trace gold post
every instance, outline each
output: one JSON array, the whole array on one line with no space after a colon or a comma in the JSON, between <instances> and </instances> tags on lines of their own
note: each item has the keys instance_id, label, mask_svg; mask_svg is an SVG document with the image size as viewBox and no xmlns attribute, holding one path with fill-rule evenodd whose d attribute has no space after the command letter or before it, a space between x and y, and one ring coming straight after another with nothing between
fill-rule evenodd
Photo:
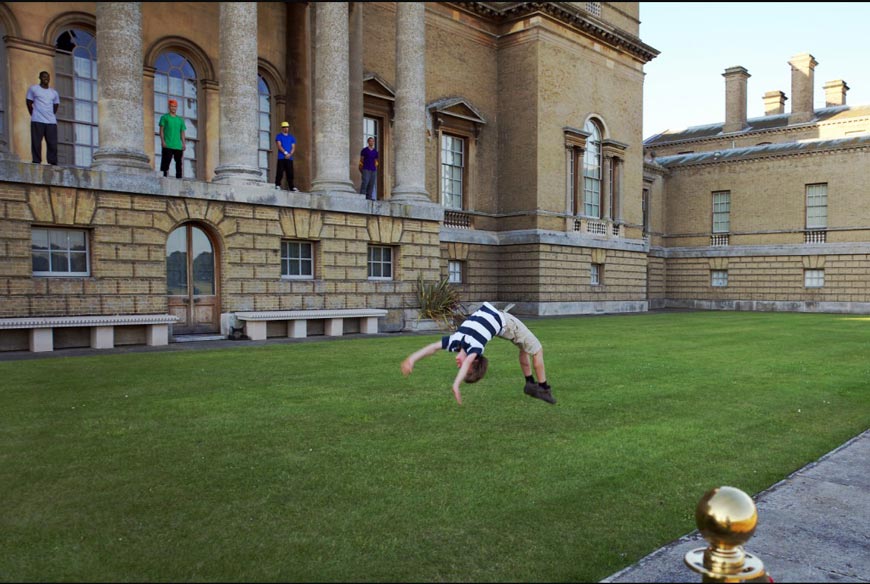
<instances>
[{"instance_id":1,"label":"gold post","mask_svg":"<svg viewBox=\"0 0 870 584\"><path fill-rule=\"evenodd\" d=\"M692 550L685 555L684 562L692 570L702 575L702 582L743 582L764 578L765 571L762 561L756 557L744 551L743 546L754 534L757 521L757 512L754 502L746 493L733 487L723 486L708 491L702 498L696 507L695 518L699 531L710 546Z\"/></svg>"}]
</instances>

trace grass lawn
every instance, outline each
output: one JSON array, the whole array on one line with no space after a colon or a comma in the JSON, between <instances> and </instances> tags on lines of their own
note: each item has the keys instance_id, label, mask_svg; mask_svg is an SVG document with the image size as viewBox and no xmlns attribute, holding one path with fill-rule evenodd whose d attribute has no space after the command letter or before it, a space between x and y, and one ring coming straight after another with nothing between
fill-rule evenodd
<instances>
[{"instance_id":1,"label":"grass lawn","mask_svg":"<svg viewBox=\"0 0 870 584\"><path fill-rule=\"evenodd\" d=\"M707 489L728 484L754 495L868 428L870 417L870 318L844 315L702 312L527 320L542 344L557 406L526 397L513 345L497 338L489 344L490 372L477 385L463 385L463 406L456 405L450 387L456 368L451 354L439 353L418 363L411 378L402 377L398 366L406 355L439 336L389 336L205 350L26 360L0 363L0 581L442 581L598 581L695 528L694 507Z\"/></svg>"}]
</instances>

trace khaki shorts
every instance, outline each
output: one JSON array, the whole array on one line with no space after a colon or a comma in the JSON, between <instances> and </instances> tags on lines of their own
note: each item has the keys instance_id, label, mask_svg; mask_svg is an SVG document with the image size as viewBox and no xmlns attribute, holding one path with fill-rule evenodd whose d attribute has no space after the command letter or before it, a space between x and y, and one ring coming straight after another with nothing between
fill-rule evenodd
<instances>
[{"instance_id":1,"label":"khaki shorts","mask_svg":"<svg viewBox=\"0 0 870 584\"><path fill-rule=\"evenodd\" d=\"M542 350L542 346L540 342L524 323L509 313L500 312L502 318L505 324L501 333L499 336L510 341L516 346L528 354L533 355Z\"/></svg>"}]
</instances>

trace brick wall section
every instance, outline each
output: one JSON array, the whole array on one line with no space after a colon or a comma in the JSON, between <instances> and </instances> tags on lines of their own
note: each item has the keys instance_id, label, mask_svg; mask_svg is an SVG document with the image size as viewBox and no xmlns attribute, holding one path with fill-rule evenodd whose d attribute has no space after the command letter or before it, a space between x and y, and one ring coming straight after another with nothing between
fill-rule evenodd
<instances>
[{"instance_id":1,"label":"brick wall section","mask_svg":"<svg viewBox=\"0 0 870 584\"><path fill-rule=\"evenodd\" d=\"M440 274L438 222L303 209L282 208L211 200L132 195L36 185L3 184L0 188L0 291L0 317L167 313L165 250L169 233L180 225L191 220L210 234L217 248L222 313L243 310L278 310L361 307L399 309L415 305L416 281L419 274L432 281ZM31 225L88 230L92 271L90 277L33 277L31 259ZM314 280L281 279L280 250L283 238L315 242L315 273ZM372 243L395 247L393 281L367 280L368 245Z\"/></svg>"},{"instance_id":2,"label":"brick wall section","mask_svg":"<svg viewBox=\"0 0 870 584\"><path fill-rule=\"evenodd\" d=\"M672 258L668 260L667 273L667 298L675 300L745 300L795 302L870 302L870 255L830 255L826 256L788 256L732 257L721 268L728 271L728 287L711 287L711 260L704 258ZM804 268L817 266L821 257L825 260L821 263L825 276L824 288L804 288Z\"/></svg>"}]
</instances>

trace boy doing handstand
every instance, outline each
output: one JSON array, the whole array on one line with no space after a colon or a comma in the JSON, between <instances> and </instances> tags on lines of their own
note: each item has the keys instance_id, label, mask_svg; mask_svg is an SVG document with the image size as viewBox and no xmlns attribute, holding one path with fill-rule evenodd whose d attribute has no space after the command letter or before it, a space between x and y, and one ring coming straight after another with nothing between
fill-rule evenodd
<instances>
[{"instance_id":1,"label":"boy doing handstand","mask_svg":"<svg viewBox=\"0 0 870 584\"><path fill-rule=\"evenodd\" d=\"M411 375L416 362L443 349L457 354L456 361L459 370L453 382L452 390L458 403L462 404L460 388L461 382L476 383L486 374L488 359L482 355L486 345L495 335L510 341L519 348L519 362L526 380L524 391L527 395L555 405L556 401L552 396L551 389L546 380L542 346L538 339L519 319L508 313L497 309L488 302L484 302L482 306L468 317L454 333L420 349L409 356L402 362L401 369L404 376ZM532 364L539 381L537 384L532 373Z\"/></svg>"}]
</instances>

